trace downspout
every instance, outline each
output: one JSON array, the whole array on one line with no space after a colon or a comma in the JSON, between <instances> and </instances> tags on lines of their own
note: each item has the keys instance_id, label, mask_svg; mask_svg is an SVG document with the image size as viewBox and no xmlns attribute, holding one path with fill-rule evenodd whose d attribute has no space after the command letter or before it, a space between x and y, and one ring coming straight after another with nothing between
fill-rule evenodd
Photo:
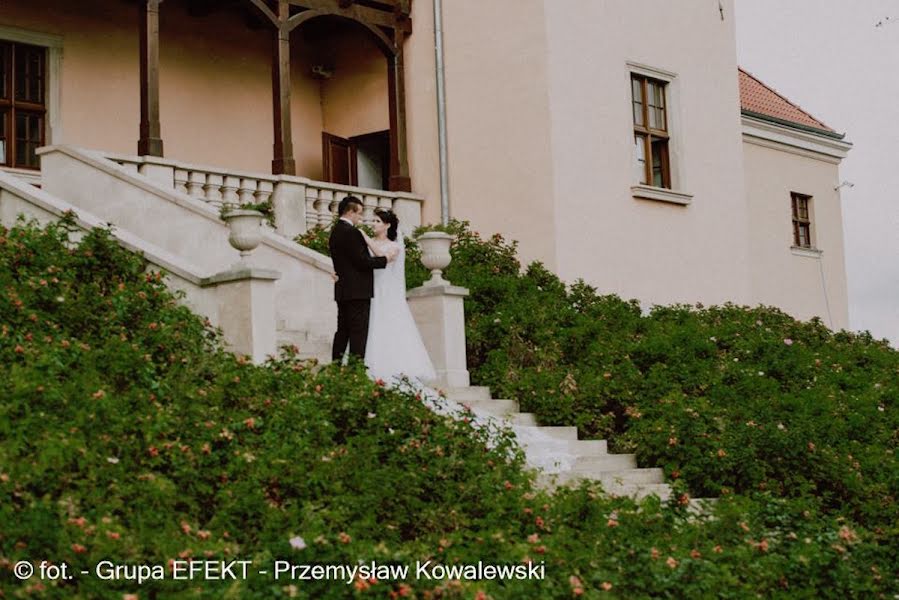
<instances>
[{"instance_id":1,"label":"downspout","mask_svg":"<svg viewBox=\"0 0 899 600\"><path fill-rule=\"evenodd\" d=\"M437 107L440 181L441 215L441 221L445 226L449 221L450 216L449 203L448 162L446 120L445 77L443 43L442 14L442 0L434 0L434 23L436 70Z\"/></svg>"}]
</instances>

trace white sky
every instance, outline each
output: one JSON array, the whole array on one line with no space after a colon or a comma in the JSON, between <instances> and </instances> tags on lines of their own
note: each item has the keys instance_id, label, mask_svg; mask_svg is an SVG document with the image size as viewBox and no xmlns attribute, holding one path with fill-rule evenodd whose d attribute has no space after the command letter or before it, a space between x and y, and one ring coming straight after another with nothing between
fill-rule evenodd
<instances>
[{"instance_id":1,"label":"white sky","mask_svg":"<svg viewBox=\"0 0 899 600\"><path fill-rule=\"evenodd\" d=\"M841 189L851 330L869 330L875 338L888 338L894 347L899 347L899 0L735 0L738 54L741 66L847 138L855 145L840 167L841 179L855 184Z\"/></svg>"}]
</instances>

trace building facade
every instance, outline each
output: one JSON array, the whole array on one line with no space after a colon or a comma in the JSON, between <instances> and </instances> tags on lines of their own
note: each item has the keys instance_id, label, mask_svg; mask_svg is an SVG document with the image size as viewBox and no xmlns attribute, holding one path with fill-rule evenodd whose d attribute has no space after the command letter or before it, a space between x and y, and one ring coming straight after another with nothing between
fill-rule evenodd
<instances>
[{"instance_id":1,"label":"building facade","mask_svg":"<svg viewBox=\"0 0 899 600\"><path fill-rule=\"evenodd\" d=\"M834 329L849 326L837 166L851 146L828 127L737 67L733 4L590 0L443 0L442 17L449 213L483 231L518 240L524 260L541 260L568 282L581 277L602 291L640 299L645 305L679 302L773 304L802 319L819 316ZM0 40L5 81L0 105L0 161L8 170L40 183L38 147L64 144L119 155L148 155L242 173L293 175L368 190L408 191L423 199L419 221L436 222L442 217L434 0L82 0L10 0L0 5ZM322 201L318 196L305 211L305 227Z\"/></svg>"}]
</instances>

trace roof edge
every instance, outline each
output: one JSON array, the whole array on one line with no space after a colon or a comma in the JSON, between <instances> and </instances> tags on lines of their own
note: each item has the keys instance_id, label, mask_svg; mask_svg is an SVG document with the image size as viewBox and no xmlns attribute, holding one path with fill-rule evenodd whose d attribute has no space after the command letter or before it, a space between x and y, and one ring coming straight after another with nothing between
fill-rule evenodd
<instances>
[{"instance_id":1,"label":"roof edge","mask_svg":"<svg viewBox=\"0 0 899 600\"><path fill-rule=\"evenodd\" d=\"M838 133L834 131L817 128L798 123L791 121L752 111L741 108L741 114L747 116L797 130L815 134L838 140L844 140L846 133Z\"/></svg>"}]
</instances>

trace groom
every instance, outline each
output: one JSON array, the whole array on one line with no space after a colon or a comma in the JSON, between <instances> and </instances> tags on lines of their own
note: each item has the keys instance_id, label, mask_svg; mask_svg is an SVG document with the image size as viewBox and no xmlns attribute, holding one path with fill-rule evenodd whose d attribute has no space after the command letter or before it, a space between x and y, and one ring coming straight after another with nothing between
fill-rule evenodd
<instances>
[{"instance_id":1,"label":"groom","mask_svg":"<svg viewBox=\"0 0 899 600\"><path fill-rule=\"evenodd\" d=\"M332 228L329 240L329 247L334 269L338 278L335 284L335 298L338 308L338 323L332 347L332 361L340 360L349 341L349 352L360 359L364 359L368 334L369 312L373 289L373 269L385 267L388 261L387 257L372 257L362 234L356 227L362 221L363 203L358 197L348 196L339 203L338 210L339 218Z\"/></svg>"}]
</instances>

